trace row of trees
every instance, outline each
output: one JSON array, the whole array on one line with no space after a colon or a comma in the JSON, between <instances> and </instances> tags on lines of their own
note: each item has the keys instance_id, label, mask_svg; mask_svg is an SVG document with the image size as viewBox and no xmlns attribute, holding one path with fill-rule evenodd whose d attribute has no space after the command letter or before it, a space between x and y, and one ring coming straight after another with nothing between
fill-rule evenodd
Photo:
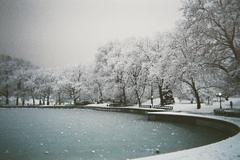
<instances>
[{"instance_id":1,"label":"row of trees","mask_svg":"<svg viewBox=\"0 0 240 160\"><path fill-rule=\"evenodd\" d=\"M32 101L31 104L34 105L36 104L36 98L39 105L49 105L53 99L55 104L62 104L66 102L76 104L77 101L85 96L91 96L89 95L92 89L87 87L94 87L87 80L87 69L82 66L77 66L58 69L46 69L37 67L23 60L4 55L0 55L1 74L0 75L0 95L2 99L2 103L9 104L11 98L17 106L21 101L21 105L25 105L25 100ZM81 92L83 92L83 97L79 97Z\"/></svg>"},{"instance_id":2,"label":"row of trees","mask_svg":"<svg viewBox=\"0 0 240 160\"><path fill-rule=\"evenodd\" d=\"M153 94L153 89L158 88L160 102L163 106L163 88L171 88L179 96L187 95L188 99L191 95L195 98L197 105L197 109L201 108L201 103L204 99L208 99L220 91L227 97L232 95L239 94L240 88L240 1L236 0L185 0L182 8L184 19L179 22L175 32L155 36L154 38L131 39L121 42L112 42L99 49L97 57L97 72L101 78L106 77L112 89L114 85L119 88L117 93L126 100L126 90L130 92L130 96L135 94L139 105L141 105L141 100Z\"/></svg>"},{"instance_id":3,"label":"row of trees","mask_svg":"<svg viewBox=\"0 0 240 160\"><path fill-rule=\"evenodd\" d=\"M142 102L154 96L160 98L160 104L163 106L164 90L169 89L173 90L175 95L180 98L194 98L197 104L197 108L201 108L201 102L214 96L217 92L221 91L227 96L239 94L240 84L240 1L236 0L185 0L183 6L184 19L179 22L176 31L170 33L158 34L150 38L130 38L123 41L118 41L110 42L98 49L96 56L95 67L85 66L80 66L69 67L62 69L46 69L35 67L28 62L7 56L1 55L0 59L1 71L0 78L1 82L0 87L0 95L5 98L5 103L9 104L9 97L15 97L16 104L19 105L19 97L24 105L25 99L31 99L34 106L36 98L39 104L50 104L50 100L54 99L56 104L61 104L65 102L71 102L75 104L82 101L101 102L108 100L117 101L123 105L131 103L138 103L140 107Z\"/></svg>"}]
</instances>

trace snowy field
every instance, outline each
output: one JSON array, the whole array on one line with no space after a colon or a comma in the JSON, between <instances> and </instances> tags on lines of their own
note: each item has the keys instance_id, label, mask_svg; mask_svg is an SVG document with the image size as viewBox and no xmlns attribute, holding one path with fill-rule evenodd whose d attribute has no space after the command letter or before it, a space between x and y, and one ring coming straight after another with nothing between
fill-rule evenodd
<instances>
[{"instance_id":1,"label":"snowy field","mask_svg":"<svg viewBox=\"0 0 240 160\"><path fill-rule=\"evenodd\" d=\"M171 105L173 106L173 111L178 112L194 113L199 114L213 114L213 110L220 107L220 103L218 102L214 102L210 105L203 103L201 105L201 109L197 109L197 107L195 103L191 104L191 102L187 100L183 100L180 102L178 98L175 98L175 104ZM225 108L230 108L230 101L234 102L233 103L233 108L237 108L240 109L240 97L235 97L237 98L229 98L229 99L227 102L226 100L222 102L222 107ZM107 103L102 103L104 104L91 104L87 106L90 106L107 107ZM159 103L159 98L157 98L153 100L154 105L160 104ZM143 105L151 105L151 101L149 99L148 101L143 103ZM138 105L133 105L135 106L131 106L131 107L138 108Z\"/></svg>"},{"instance_id":2,"label":"snowy field","mask_svg":"<svg viewBox=\"0 0 240 160\"><path fill-rule=\"evenodd\" d=\"M203 103L201 105L201 109L197 109L197 105L195 103L191 104L191 102L187 100L183 100L180 102L178 98L175 98L175 104L171 105L173 106L173 111L180 112L194 113L203 114L213 114L213 110L217 108L220 108L220 103L218 102L214 102L210 105ZM227 101L222 102L222 107L225 108L230 108L230 101L234 102L233 103L233 108L237 108L240 109L240 98L238 97L236 98L229 98L229 100ZM154 104L159 104L159 99L154 99ZM152 102L148 101L142 104L150 105L151 103Z\"/></svg>"}]
</instances>

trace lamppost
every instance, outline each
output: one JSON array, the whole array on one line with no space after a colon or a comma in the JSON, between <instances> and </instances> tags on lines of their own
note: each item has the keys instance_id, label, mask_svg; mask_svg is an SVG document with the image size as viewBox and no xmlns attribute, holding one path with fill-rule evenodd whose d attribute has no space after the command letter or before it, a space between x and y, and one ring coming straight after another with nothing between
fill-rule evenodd
<instances>
[{"instance_id":1,"label":"lamppost","mask_svg":"<svg viewBox=\"0 0 240 160\"><path fill-rule=\"evenodd\" d=\"M217 94L217 97L219 97L220 109L222 109L222 100L221 102L222 93L221 92Z\"/></svg>"}]
</instances>

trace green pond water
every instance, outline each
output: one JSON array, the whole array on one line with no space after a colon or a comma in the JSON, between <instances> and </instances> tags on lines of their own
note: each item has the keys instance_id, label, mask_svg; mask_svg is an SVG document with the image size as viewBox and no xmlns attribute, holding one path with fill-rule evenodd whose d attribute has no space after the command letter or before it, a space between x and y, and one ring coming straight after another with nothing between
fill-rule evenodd
<instances>
[{"instance_id":1,"label":"green pond water","mask_svg":"<svg viewBox=\"0 0 240 160\"><path fill-rule=\"evenodd\" d=\"M0 160L122 160L153 155L157 155L156 151L163 153L186 149L212 143L220 140L226 138L225 134L213 129L183 124L147 121L146 116L133 114L113 112L108 112L88 110L78 109L15 109L0 109Z\"/></svg>"}]
</instances>

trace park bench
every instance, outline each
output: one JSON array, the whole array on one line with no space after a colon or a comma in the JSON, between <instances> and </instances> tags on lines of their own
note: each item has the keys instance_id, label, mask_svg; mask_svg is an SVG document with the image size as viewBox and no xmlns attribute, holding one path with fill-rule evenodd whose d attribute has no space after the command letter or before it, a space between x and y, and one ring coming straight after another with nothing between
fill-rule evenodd
<instances>
[{"instance_id":1,"label":"park bench","mask_svg":"<svg viewBox=\"0 0 240 160\"><path fill-rule=\"evenodd\" d=\"M158 105L154 105L153 108L159 109L172 110L173 110L173 106L164 106Z\"/></svg>"},{"instance_id":2,"label":"park bench","mask_svg":"<svg viewBox=\"0 0 240 160\"><path fill-rule=\"evenodd\" d=\"M169 110L173 110L173 106L167 106L155 105L152 107L150 106L152 105L141 105L140 108L152 108L160 109Z\"/></svg>"}]
</instances>

